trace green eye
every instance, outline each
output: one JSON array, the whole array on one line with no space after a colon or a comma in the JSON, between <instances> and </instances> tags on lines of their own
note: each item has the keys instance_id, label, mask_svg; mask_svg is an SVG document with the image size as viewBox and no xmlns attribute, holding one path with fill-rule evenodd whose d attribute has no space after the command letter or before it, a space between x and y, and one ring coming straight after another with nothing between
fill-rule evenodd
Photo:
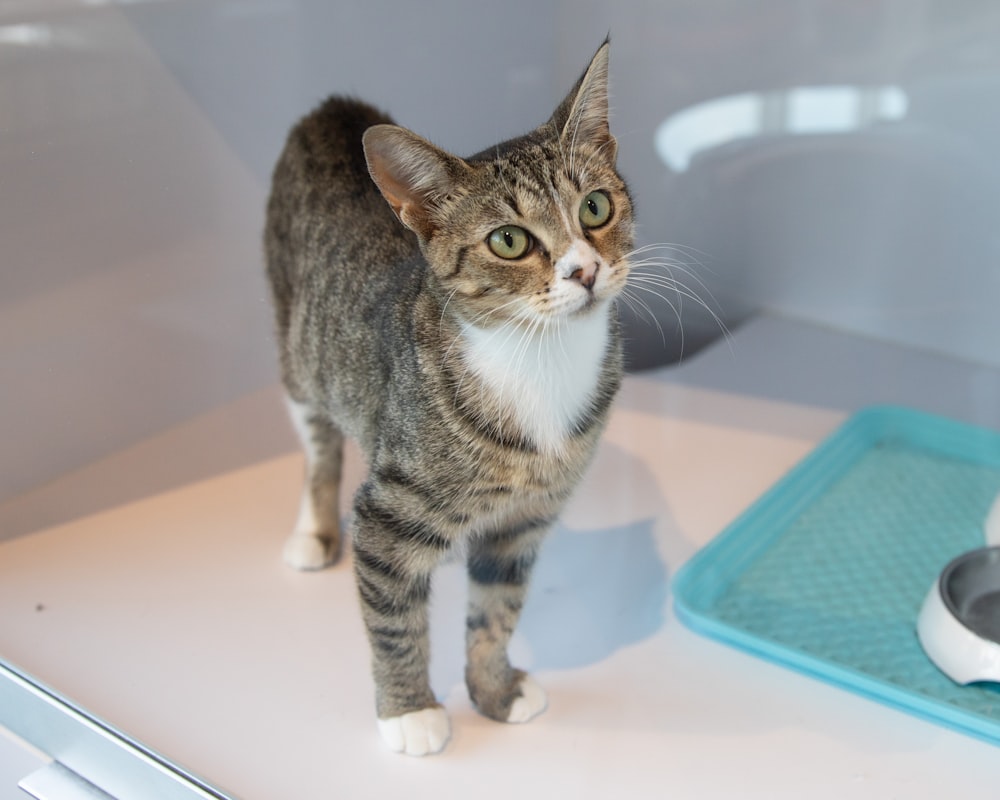
<instances>
[{"instance_id":1,"label":"green eye","mask_svg":"<svg viewBox=\"0 0 1000 800\"><path fill-rule=\"evenodd\" d=\"M516 259L525 255L530 249L532 242L530 234L525 230L517 226L508 225L496 229L489 235L487 242L493 253L502 259Z\"/></svg>"},{"instance_id":2,"label":"green eye","mask_svg":"<svg viewBox=\"0 0 1000 800\"><path fill-rule=\"evenodd\" d=\"M579 217L582 224L587 228L597 228L607 223L612 213L612 206L611 201L607 194L601 191L594 191L586 196L580 206Z\"/></svg>"}]
</instances>

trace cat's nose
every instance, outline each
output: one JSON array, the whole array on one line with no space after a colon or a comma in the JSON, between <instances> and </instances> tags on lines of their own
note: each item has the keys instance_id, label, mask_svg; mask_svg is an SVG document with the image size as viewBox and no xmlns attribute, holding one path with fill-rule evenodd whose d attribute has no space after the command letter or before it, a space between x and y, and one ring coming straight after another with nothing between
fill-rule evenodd
<instances>
[{"instance_id":1,"label":"cat's nose","mask_svg":"<svg viewBox=\"0 0 1000 800\"><path fill-rule=\"evenodd\" d=\"M576 266L570 273L568 278L579 283L587 290L592 290L596 281L598 265L596 261L586 267Z\"/></svg>"}]
</instances>

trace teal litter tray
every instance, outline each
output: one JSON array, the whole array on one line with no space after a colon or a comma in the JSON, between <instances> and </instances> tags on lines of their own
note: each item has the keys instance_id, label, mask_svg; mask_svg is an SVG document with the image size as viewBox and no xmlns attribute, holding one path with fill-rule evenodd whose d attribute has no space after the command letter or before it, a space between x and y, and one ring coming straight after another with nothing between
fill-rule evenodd
<instances>
[{"instance_id":1,"label":"teal litter tray","mask_svg":"<svg viewBox=\"0 0 1000 800\"><path fill-rule=\"evenodd\" d=\"M1000 686L992 684L957 685L937 669L921 649L915 629L922 602L944 566L959 554L984 545L983 522L1000 488L1000 433L904 408L874 407L855 414L677 573L674 589L676 612L683 622L696 631L890 705L1000 745Z\"/></svg>"}]
</instances>

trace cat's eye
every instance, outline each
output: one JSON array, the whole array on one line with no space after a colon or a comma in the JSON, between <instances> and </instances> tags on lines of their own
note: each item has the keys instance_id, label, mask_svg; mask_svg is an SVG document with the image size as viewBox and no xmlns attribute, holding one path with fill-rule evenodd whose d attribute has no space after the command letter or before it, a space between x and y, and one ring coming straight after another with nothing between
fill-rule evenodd
<instances>
[{"instance_id":1,"label":"cat's eye","mask_svg":"<svg viewBox=\"0 0 1000 800\"><path fill-rule=\"evenodd\" d=\"M582 202L579 211L579 218L585 228L597 228L607 223L612 213L612 205L609 196L602 191L594 191L587 195Z\"/></svg>"},{"instance_id":2,"label":"cat's eye","mask_svg":"<svg viewBox=\"0 0 1000 800\"><path fill-rule=\"evenodd\" d=\"M487 242L492 252L499 257L507 260L521 258L530 250L532 243L531 235L525 230L517 226L507 225L494 230L488 237Z\"/></svg>"}]
</instances>

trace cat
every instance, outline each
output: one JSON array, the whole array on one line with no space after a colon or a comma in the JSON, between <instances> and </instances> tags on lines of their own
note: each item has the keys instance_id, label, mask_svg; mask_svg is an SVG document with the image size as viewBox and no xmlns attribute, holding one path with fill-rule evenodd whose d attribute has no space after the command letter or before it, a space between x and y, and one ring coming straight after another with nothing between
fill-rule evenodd
<instances>
[{"instance_id":1,"label":"cat","mask_svg":"<svg viewBox=\"0 0 1000 800\"><path fill-rule=\"evenodd\" d=\"M428 603L433 569L450 551L465 553L469 581L466 682L471 700L480 713L499 721L524 722L546 709L546 694L529 675L511 666L507 652L540 543L587 468L623 376L623 355L615 300L626 284L634 234L632 200L616 168L617 143L608 125L608 41L549 120L531 132L464 159L447 153L360 101L332 97L293 127L275 168L267 210L265 253L275 312L281 371L290 413L306 451L307 477L295 530L285 545L284 559L298 569L318 569L336 560L341 546L338 498L344 436L356 438L366 458L368 475L354 497L350 532L357 589L371 650L378 729L390 748L417 756L440 751L450 737L450 722L428 683Z\"/></svg>"}]
</instances>

